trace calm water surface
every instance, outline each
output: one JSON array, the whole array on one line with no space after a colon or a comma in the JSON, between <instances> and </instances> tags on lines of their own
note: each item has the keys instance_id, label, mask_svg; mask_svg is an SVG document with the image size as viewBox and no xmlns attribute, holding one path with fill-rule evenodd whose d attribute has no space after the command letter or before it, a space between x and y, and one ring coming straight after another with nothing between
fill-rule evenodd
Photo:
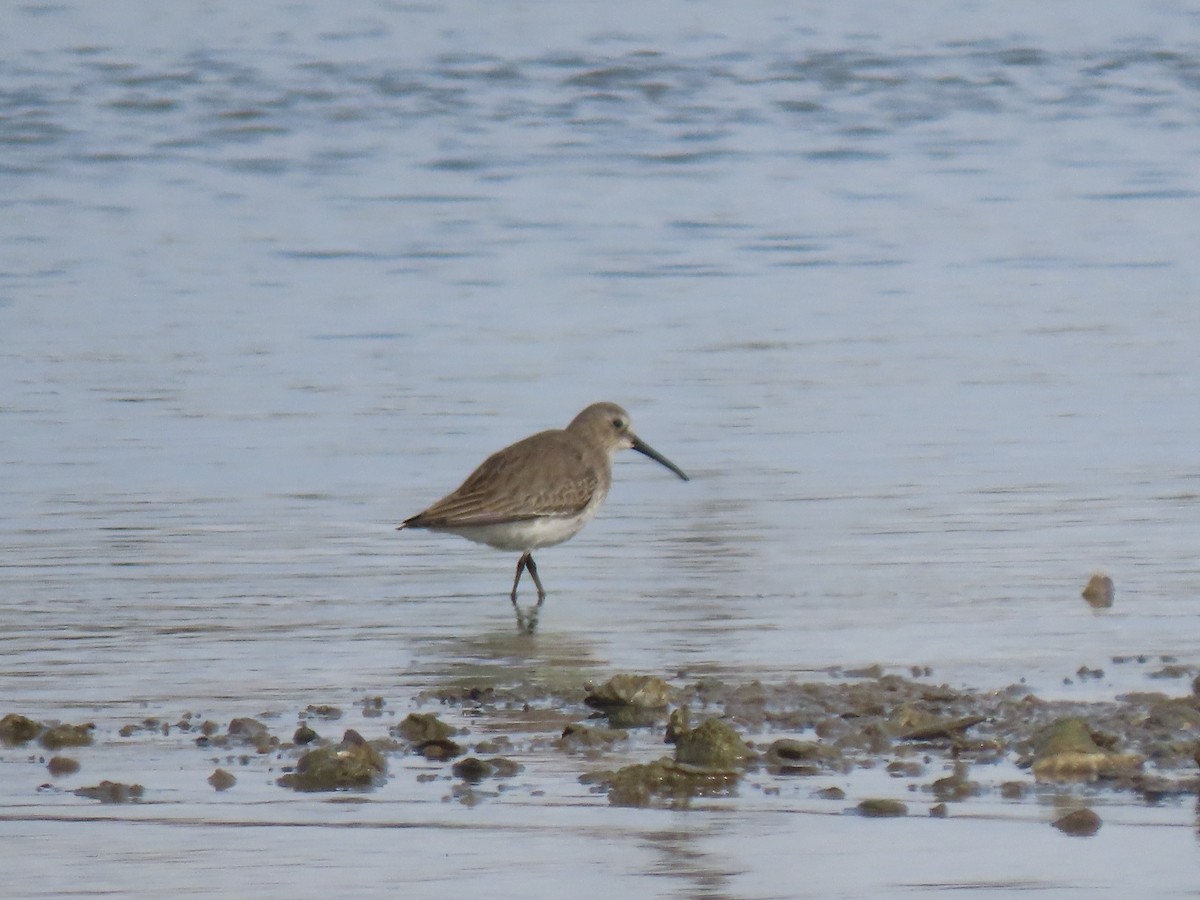
<instances>
[{"instance_id":1,"label":"calm water surface","mask_svg":"<svg viewBox=\"0 0 1200 900\"><path fill-rule=\"evenodd\" d=\"M117 723L189 711L219 720L381 695L401 714L419 690L467 675L573 683L623 670L770 680L816 677L830 665L932 666L935 679L989 690L1023 679L1039 695L1087 698L1188 687L1146 678L1164 656L1199 663L1200 369L1200 15L1186 3L922 4L898 17L893 4L769 3L736 12L719 4L148 4L9 4L0 19L0 712ZM145 781L156 803L114 813L73 797L36 794L45 770L5 752L0 857L35 863L31 897L109 890L238 895L290 884L293 897L401 885L491 888L493 896L557 896L562 881L586 872L598 895L798 896L784 853L811 848L810 897L1033 890L1054 896L1127 896L1151 868L1163 897L1198 883L1193 810L1111 810L1100 837L1051 854L1037 811L1019 807L940 830L912 821L871 851L862 820L822 816L799 799L750 799L692 815L608 810L564 771L545 774L544 796L461 809L402 775L362 804L288 797L267 782L218 797L169 753L143 760L100 746L81 775ZM519 641L506 595L515 558L446 536L395 533L393 525L451 489L488 453L602 398L625 404L642 436L694 476L687 485L632 453L619 460L606 509L574 542L538 555L549 596L535 640ZM1117 582L1114 609L1092 612L1078 593L1096 569ZM910 861L933 842L950 842L942 868ZM1064 684L1082 664L1106 669L1101 680ZM511 871L514 844L540 862ZM107 849L74 857L62 848L91 842ZM1135 845L1140 865L1112 865Z\"/></svg>"}]
</instances>

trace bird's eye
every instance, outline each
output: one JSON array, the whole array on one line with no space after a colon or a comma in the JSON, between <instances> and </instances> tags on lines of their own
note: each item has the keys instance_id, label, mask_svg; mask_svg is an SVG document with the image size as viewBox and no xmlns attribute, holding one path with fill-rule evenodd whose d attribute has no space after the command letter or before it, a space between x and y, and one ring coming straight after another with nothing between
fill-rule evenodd
<instances>
[{"instance_id":1,"label":"bird's eye","mask_svg":"<svg viewBox=\"0 0 1200 900\"><path fill-rule=\"evenodd\" d=\"M611 423L614 428L619 431L625 427L625 423L623 419L619 417L612 419Z\"/></svg>"}]
</instances>

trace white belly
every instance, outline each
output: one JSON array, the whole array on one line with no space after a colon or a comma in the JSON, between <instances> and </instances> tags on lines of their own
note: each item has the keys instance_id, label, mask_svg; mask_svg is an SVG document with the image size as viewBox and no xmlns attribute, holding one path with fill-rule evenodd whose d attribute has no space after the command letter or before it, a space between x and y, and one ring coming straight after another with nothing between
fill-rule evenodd
<instances>
[{"instance_id":1,"label":"white belly","mask_svg":"<svg viewBox=\"0 0 1200 900\"><path fill-rule=\"evenodd\" d=\"M526 551L559 544L574 536L595 515L595 506L576 516L568 518L544 517L522 521L492 525L443 527L429 529L456 534L475 542L510 551Z\"/></svg>"}]
</instances>

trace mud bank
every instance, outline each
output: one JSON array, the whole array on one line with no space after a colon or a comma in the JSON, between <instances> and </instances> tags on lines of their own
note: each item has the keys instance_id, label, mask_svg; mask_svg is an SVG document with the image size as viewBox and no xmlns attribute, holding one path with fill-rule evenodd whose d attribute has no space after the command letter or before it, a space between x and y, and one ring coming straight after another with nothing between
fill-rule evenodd
<instances>
[{"instance_id":1,"label":"mud bank","mask_svg":"<svg viewBox=\"0 0 1200 900\"><path fill-rule=\"evenodd\" d=\"M1045 701L1016 684L993 690L968 690L935 683L920 669L899 675L880 668L830 672L826 680L772 684L620 673L605 682L551 689L533 682L473 682L435 685L409 699L370 694L347 709L315 701L303 709L248 715L221 722L184 711L128 720L52 723L11 711L0 720L0 752L8 769L43 772L36 791L77 795L79 802L149 804L163 799L154 765L137 765L168 750L183 777L235 796L247 781L270 784L273 790L377 795L442 785L441 800L473 805L512 791L551 803L568 781L597 803L637 807L684 807L715 798L735 806L753 793L769 804L786 786L805 785L808 796L846 813L868 816L929 815L945 817L981 798L1041 802L1050 796L1066 816L1093 803L1156 804L1200 794L1200 698L1196 667L1172 663L1160 683L1178 690L1130 693L1102 702ZM1103 823L1093 812L1058 824L1066 834L1094 834ZM128 778L109 777L116 760Z\"/></svg>"}]
</instances>

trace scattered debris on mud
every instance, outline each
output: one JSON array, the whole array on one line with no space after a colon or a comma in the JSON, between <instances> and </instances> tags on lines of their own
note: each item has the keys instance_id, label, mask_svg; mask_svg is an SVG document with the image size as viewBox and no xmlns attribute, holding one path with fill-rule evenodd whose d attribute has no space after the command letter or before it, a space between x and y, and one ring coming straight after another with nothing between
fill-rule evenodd
<instances>
[{"instance_id":1,"label":"scattered debris on mud","mask_svg":"<svg viewBox=\"0 0 1200 900\"><path fill-rule=\"evenodd\" d=\"M928 670L912 669L910 678L875 668L832 672L826 681L763 683L619 673L603 684L551 689L536 683L479 683L432 688L412 700L416 710L400 718L380 695L358 704L368 738L351 728L334 744L314 729L342 718L341 708L312 704L290 716L235 717L226 726L186 714L173 725L158 717L122 725L116 733L127 743L175 738L199 753L195 776L219 792L239 789L239 780L219 764L266 767L278 786L302 792L373 791L389 785L389 759L415 784L446 783L443 800L473 805L515 791L543 797L549 783L603 796L613 805L682 807L701 801L729 802L752 790L769 798L811 782L799 795L840 804L843 812L871 817L908 816L916 803L931 816L951 817L953 805L991 796L1005 803L1052 797L1060 812L1051 824L1068 835L1094 835L1101 821L1083 802L1098 791L1121 792L1148 804L1200 794L1200 678L1196 667L1164 659L1164 667L1146 674L1158 684L1184 681L1187 693L1137 692L1100 702L1045 701L1020 684L986 692L932 683ZM72 746L86 760L97 726L46 723L13 712L0 718L0 741L10 754L26 753L34 741L45 750ZM73 793L104 803L132 802L153 795L153 788L104 781ZM81 769L75 757L27 757L58 779L69 779ZM878 779L860 789L854 775L874 771L887 776L896 789L880 796ZM1077 800L1063 815L1063 798Z\"/></svg>"},{"instance_id":2,"label":"scattered debris on mud","mask_svg":"<svg viewBox=\"0 0 1200 900\"><path fill-rule=\"evenodd\" d=\"M105 780L94 786L79 788L72 792L77 796L98 801L105 804L117 804L140 801L145 793L143 786L139 784L127 784Z\"/></svg>"}]
</instances>

